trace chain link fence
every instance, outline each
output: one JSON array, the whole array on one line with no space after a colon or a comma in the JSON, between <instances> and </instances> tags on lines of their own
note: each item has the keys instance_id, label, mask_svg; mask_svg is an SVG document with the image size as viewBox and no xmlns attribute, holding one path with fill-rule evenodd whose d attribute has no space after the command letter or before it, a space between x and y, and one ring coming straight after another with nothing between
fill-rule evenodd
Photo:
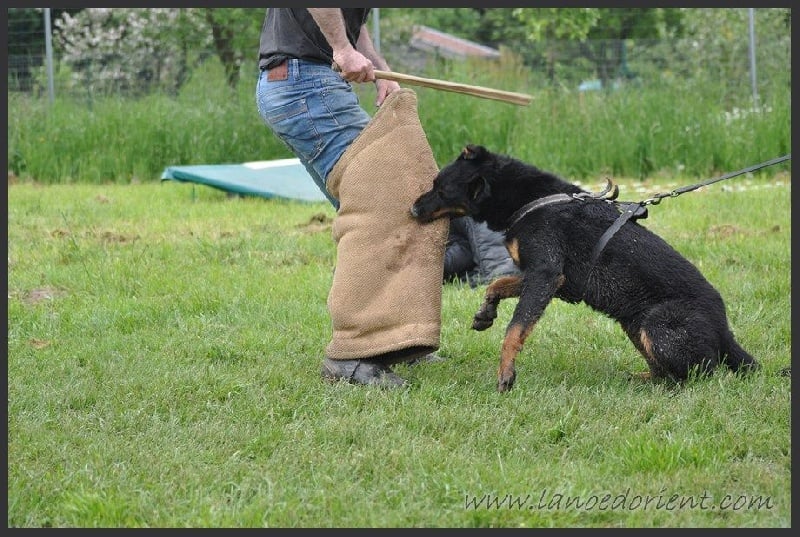
<instances>
[{"instance_id":1,"label":"chain link fence","mask_svg":"<svg viewBox=\"0 0 800 537\"><path fill-rule=\"evenodd\" d=\"M146 32L157 16L176 27L205 24L203 20L189 20L189 9L140 9L141 18L129 17L127 30L111 39L98 40L85 29L71 29L62 19L69 19L69 10L9 9L8 66L8 91L50 98L82 98L104 95L137 96L157 91L176 93L196 69L209 59L222 62L228 82L233 85L256 70L259 20L236 37L253 46L246 52L225 54L211 37L203 38L176 30L173 36ZM519 57L526 69L530 90L555 87L575 92L614 88L624 84L652 85L670 83L712 82L723 91L739 97L749 93L756 100L777 85L791 85L791 31L756 34L752 8L739 26L724 30L735 34L724 39L601 40L581 41L556 40L503 42L498 48ZM385 16L372 32L378 47L395 70L421 75L434 73L442 54L413 46L408 31L392 27ZM64 30L85 32L83 48L63 37ZM233 31L228 27L211 27L208 36L214 36ZM112 10L96 10L108 17L114 16Z\"/></svg>"}]
</instances>

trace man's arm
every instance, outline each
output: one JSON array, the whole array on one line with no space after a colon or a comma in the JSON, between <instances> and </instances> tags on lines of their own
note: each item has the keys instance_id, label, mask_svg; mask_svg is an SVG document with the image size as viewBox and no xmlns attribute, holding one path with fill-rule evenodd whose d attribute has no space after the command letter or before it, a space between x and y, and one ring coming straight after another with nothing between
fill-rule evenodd
<instances>
[{"instance_id":1,"label":"man's arm","mask_svg":"<svg viewBox=\"0 0 800 537\"><path fill-rule=\"evenodd\" d=\"M374 67L370 59L353 47L347 37L343 16L340 8L306 8L319 27L321 31L333 50L333 58L335 63L341 71L342 77L346 80L353 82L363 82L374 81Z\"/></svg>"},{"instance_id":2,"label":"man's arm","mask_svg":"<svg viewBox=\"0 0 800 537\"><path fill-rule=\"evenodd\" d=\"M385 71L391 70L386 61L376 50L366 25L362 25L357 43L357 50L370 60L373 65L373 68ZM382 79L375 79L377 93L375 102L376 106L381 106L387 95L400 88L399 84L395 81L391 81Z\"/></svg>"},{"instance_id":3,"label":"man's arm","mask_svg":"<svg viewBox=\"0 0 800 537\"><path fill-rule=\"evenodd\" d=\"M376 106L381 106L387 95L400 88L398 82L386 80L375 80L374 69L385 70L390 70L386 61L375 49L366 25L362 25L356 47L352 46L347 37L344 19L340 8L307 8L309 12L333 50L333 58L344 79L351 82L363 82L374 81L376 85Z\"/></svg>"},{"instance_id":4,"label":"man's arm","mask_svg":"<svg viewBox=\"0 0 800 537\"><path fill-rule=\"evenodd\" d=\"M373 42L366 25L362 25L360 32L358 41L356 45L356 50L361 53L370 60L376 69L388 71L390 69L386 61L377 51L374 47Z\"/></svg>"}]
</instances>

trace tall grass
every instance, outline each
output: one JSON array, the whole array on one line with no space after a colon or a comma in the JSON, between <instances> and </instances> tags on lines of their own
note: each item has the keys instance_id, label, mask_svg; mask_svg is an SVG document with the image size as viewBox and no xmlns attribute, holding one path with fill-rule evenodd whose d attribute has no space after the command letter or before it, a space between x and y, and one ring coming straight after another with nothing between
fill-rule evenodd
<instances>
[{"instance_id":1,"label":"tall grass","mask_svg":"<svg viewBox=\"0 0 800 537\"><path fill-rule=\"evenodd\" d=\"M791 146L791 97L788 85L783 93L769 94L755 111L748 91L742 91L741 103L732 102L729 93L721 94L712 80L701 84L696 81L632 84L615 91L582 93L544 87L510 58L497 64L451 63L428 74L436 78L532 94L533 102L526 107L415 86L419 99L419 114L437 161L442 165L455 156L466 143L479 143L578 179L610 175L643 179L661 176L707 177L716 173L737 170L788 153ZM244 77L236 91L226 86L219 63L210 60L176 96L157 95L134 99L110 97L81 100L56 99L52 106L44 99L9 94L8 145L9 170L23 178L48 183L126 183L158 180L165 166L232 163L292 157L258 117L254 100L255 74ZM356 86L366 109L374 112L374 90L371 84ZM785 165L765 171L768 175L789 167Z\"/></svg>"},{"instance_id":2,"label":"tall grass","mask_svg":"<svg viewBox=\"0 0 800 537\"><path fill-rule=\"evenodd\" d=\"M791 379L777 375L791 358L791 185L786 176L770 179L742 177L661 202L642 223L659 233L699 267L725 298L732 328L742 345L762 362L763 370L744 378L722 371L707 379L694 379L680 387L629 380L628 373L645 370L644 362L615 323L581 305L552 302L518 359L518 380L506 395L494 391L498 352L514 301L502 302L496 326L482 333L469 330L482 290L448 283L443 291L441 363L397 368L413 384L410 390L385 392L357 386L324 384L319 377L320 360L331 331L325 302L335 261L330 205L231 197L210 188L175 183L128 185L8 185L8 527L791 527ZM634 200L676 184L622 182L622 197Z\"/></svg>"}]
</instances>

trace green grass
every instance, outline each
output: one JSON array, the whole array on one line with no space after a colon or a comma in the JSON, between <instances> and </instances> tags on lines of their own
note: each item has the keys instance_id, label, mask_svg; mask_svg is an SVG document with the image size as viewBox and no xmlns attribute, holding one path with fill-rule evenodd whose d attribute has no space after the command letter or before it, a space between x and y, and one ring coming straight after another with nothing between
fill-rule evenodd
<instances>
[{"instance_id":1,"label":"green grass","mask_svg":"<svg viewBox=\"0 0 800 537\"><path fill-rule=\"evenodd\" d=\"M702 179L751 166L791 152L791 89L788 84L773 92L764 92L760 111L751 113L752 97L745 83L737 96L719 90L719 81L652 81L647 85L631 85L615 92L580 92L545 87L539 74L524 69L509 59L498 64L455 62L431 73L416 73L448 81L531 94L533 100L527 107L417 86L407 86L417 92L419 116L437 163L443 165L456 157L466 143L478 143L574 178L595 179L605 174L641 179L677 175ZM150 95L142 98L98 97L89 102L60 94L51 106L47 99L14 94L8 95L8 169L17 176L49 184L157 182L166 166L236 163L293 157L258 116L255 103L255 74L245 73L236 91L227 88L219 62L209 61L176 96ZM374 84L356 85L363 107L374 113ZM787 163L764 170L768 175L791 169Z\"/></svg>"},{"instance_id":2,"label":"green grass","mask_svg":"<svg viewBox=\"0 0 800 537\"><path fill-rule=\"evenodd\" d=\"M552 302L517 361L518 381L508 394L494 391L499 347L514 301L502 303L495 327L480 333L469 328L483 290L448 284L443 295L441 362L397 370L413 383L409 390L388 392L356 386L326 384L319 379L319 363L331 332L326 303L336 253L328 224L334 212L326 205L227 197L216 190L173 183L130 185L8 185L8 527L661 527L791 527L791 385L778 371L791 362L791 180L780 180L740 178L661 202L643 222L698 265L725 298L736 338L765 366L753 376L739 377L725 372L678 387L627 380L627 373L645 370L645 365L615 323L583 306ZM622 182L620 199L636 199L694 181L682 179L671 185Z\"/></svg>"}]
</instances>

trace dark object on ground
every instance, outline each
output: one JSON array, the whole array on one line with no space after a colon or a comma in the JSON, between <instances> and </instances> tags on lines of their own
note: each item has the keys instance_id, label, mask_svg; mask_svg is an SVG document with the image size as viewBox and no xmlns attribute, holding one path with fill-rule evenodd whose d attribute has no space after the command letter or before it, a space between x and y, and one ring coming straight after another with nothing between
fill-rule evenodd
<instances>
[{"instance_id":1,"label":"dark object on ground","mask_svg":"<svg viewBox=\"0 0 800 537\"><path fill-rule=\"evenodd\" d=\"M466 216L451 219L445 253L444 266L444 282L460 281L467 283L473 288L478 286L487 284L501 276L516 275L520 273L504 244L504 233L489 229L485 222L477 222L471 217Z\"/></svg>"}]
</instances>

